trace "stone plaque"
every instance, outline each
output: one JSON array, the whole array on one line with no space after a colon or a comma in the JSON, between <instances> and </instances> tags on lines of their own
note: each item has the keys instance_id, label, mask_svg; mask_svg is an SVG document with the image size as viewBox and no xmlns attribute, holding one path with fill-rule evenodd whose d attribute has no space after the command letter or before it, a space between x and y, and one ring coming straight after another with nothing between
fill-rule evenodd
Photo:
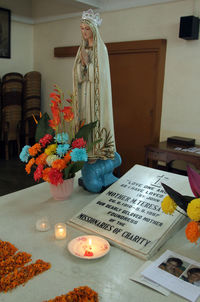
<instances>
[{"instance_id":1,"label":"stone plaque","mask_svg":"<svg viewBox=\"0 0 200 302\"><path fill-rule=\"evenodd\" d=\"M165 183L184 195L193 195L191 191L187 177L139 165L135 165L132 169L97 197L77 214L68 221L68 224L90 233L94 233L103 236L111 242L123 248L129 252L142 258L147 259L155 253L158 249L168 238L174 234L176 230L182 226L184 222L184 216L175 211L173 215L167 215L162 212L161 206L161 202L166 195L161 183Z\"/></svg>"}]
</instances>

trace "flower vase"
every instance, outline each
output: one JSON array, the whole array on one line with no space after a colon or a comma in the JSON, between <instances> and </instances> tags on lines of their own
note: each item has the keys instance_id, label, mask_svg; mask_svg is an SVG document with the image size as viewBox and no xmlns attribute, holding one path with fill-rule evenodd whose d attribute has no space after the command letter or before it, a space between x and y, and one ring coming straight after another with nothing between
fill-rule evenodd
<instances>
[{"instance_id":1,"label":"flower vase","mask_svg":"<svg viewBox=\"0 0 200 302\"><path fill-rule=\"evenodd\" d=\"M64 180L62 184L58 184L57 186L52 184L50 184L50 190L52 195L55 200L64 200L68 199L71 194L72 194L73 190L74 178L72 178Z\"/></svg>"}]
</instances>

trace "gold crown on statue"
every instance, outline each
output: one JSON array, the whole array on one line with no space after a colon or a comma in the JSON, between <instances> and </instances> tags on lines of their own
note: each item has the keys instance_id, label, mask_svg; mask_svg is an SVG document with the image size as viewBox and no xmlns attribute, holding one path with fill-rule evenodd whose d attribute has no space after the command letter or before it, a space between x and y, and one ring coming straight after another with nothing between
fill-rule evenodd
<instances>
[{"instance_id":1,"label":"gold crown on statue","mask_svg":"<svg viewBox=\"0 0 200 302\"><path fill-rule=\"evenodd\" d=\"M101 20L99 13L93 13L95 12L91 9L87 10L89 11L83 11L82 15L82 19L85 20L89 20L93 22L96 26L100 26L102 22L102 18Z\"/></svg>"}]
</instances>

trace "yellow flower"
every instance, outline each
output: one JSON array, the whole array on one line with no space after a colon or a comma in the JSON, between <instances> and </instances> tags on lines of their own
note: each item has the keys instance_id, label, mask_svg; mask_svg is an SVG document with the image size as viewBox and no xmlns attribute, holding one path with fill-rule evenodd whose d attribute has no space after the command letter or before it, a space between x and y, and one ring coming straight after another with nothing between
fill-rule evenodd
<instances>
[{"instance_id":1,"label":"yellow flower","mask_svg":"<svg viewBox=\"0 0 200 302\"><path fill-rule=\"evenodd\" d=\"M195 221L199 221L200 219L200 198L195 198L197 199L193 199L188 205L187 209L187 213L190 219L194 220Z\"/></svg>"},{"instance_id":2,"label":"yellow flower","mask_svg":"<svg viewBox=\"0 0 200 302\"><path fill-rule=\"evenodd\" d=\"M177 206L175 202L167 195L163 200L161 204L161 207L163 211L165 214L169 214L171 215L175 210Z\"/></svg>"},{"instance_id":3,"label":"yellow flower","mask_svg":"<svg viewBox=\"0 0 200 302\"><path fill-rule=\"evenodd\" d=\"M49 145L45 150L45 153L48 155L54 154L56 152L57 144L53 144Z\"/></svg>"}]
</instances>

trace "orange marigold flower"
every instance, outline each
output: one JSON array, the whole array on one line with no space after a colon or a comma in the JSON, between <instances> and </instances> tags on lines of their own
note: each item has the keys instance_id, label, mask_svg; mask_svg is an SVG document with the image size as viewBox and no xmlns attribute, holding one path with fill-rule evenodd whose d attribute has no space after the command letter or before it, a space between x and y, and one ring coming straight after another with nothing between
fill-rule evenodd
<instances>
[{"instance_id":1,"label":"orange marigold flower","mask_svg":"<svg viewBox=\"0 0 200 302\"><path fill-rule=\"evenodd\" d=\"M37 165L41 165L39 164L45 165L46 163L46 159L48 155L44 153L43 153L37 157L35 162L36 162Z\"/></svg>"},{"instance_id":2,"label":"orange marigold flower","mask_svg":"<svg viewBox=\"0 0 200 302\"><path fill-rule=\"evenodd\" d=\"M49 182L50 182L49 175L49 171L50 173L51 168L47 168L43 170L43 176L42 177L44 181Z\"/></svg>"},{"instance_id":3,"label":"orange marigold flower","mask_svg":"<svg viewBox=\"0 0 200 302\"><path fill-rule=\"evenodd\" d=\"M77 288L76 289L75 287L73 291L71 291L64 295L58 296L53 299L48 300L43 302L65 302L69 301L72 302L85 301L98 302L99 300L98 295L99 294L87 286L81 286Z\"/></svg>"},{"instance_id":4,"label":"orange marigold flower","mask_svg":"<svg viewBox=\"0 0 200 302\"><path fill-rule=\"evenodd\" d=\"M34 156L38 154L38 152L41 152L41 145L38 143L35 144L31 147L29 149L29 154L32 156Z\"/></svg>"},{"instance_id":5,"label":"orange marigold flower","mask_svg":"<svg viewBox=\"0 0 200 302\"><path fill-rule=\"evenodd\" d=\"M65 106L62 110L62 111L64 114L64 119L68 122L72 121L74 117L74 114L72 110L72 107L68 106L66 108Z\"/></svg>"},{"instance_id":6,"label":"orange marigold flower","mask_svg":"<svg viewBox=\"0 0 200 302\"><path fill-rule=\"evenodd\" d=\"M54 168L60 171L61 171L66 168L66 163L64 159L59 159L55 160L52 164L52 168Z\"/></svg>"},{"instance_id":7,"label":"orange marigold flower","mask_svg":"<svg viewBox=\"0 0 200 302\"><path fill-rule=\"evenodd\" d=\"M32 160L31 158L25 167L25 171L26 169L27 174L30 174L31 170L31 168L35 162L35 160L33 157Z\"/></svg>"},{"instance_id":8,"label":"orange marigold flower","mask_svg":"<svg viewBox=\"0 0 200 302\"><path fill-rule=\"evenodd\" d=\"M21 269L14 269L14 271L10 273L9 273L1 278L0 288L0 292L6 292L22 284L24 284L35 276L42 273L47 270L51 268L51 264L40 259L39 258L36 262L20 268Z\"/></svg>"},{"instance_id":9,"label":"orange marigold flower","mask_svg":"<svg viewBox=\"0 0 200 302\"><path fill-rule=\"evenodd\" d=\"M71 159L71 154L70 156L71 151L67 153L64 157L64 159L67 165L69 163Z\"/></svg>"},{"instance_id":10,"label":"orange marigold flower","mask_svg":"<svg viewBox=\"0 0 200 302\"><path fill-rule=\"evenodd\" d=\"M190 222L189 222L185 230L186 238L191 242L197 244L197 241L200 236L200 227L198 222L192 221Z\"/></svg>"}]
</instances>

